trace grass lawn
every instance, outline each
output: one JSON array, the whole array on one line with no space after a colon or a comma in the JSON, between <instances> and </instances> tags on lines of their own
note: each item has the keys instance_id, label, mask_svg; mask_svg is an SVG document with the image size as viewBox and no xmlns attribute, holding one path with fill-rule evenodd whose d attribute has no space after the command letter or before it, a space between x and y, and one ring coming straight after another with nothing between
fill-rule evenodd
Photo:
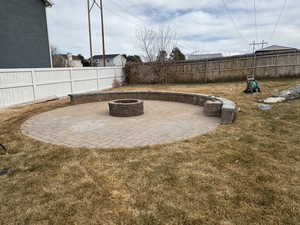
<instances>
[{"instance_id":1,"label":"grass lawn","mask_svg":"<svg viewBox=\"0 0 300 225\"><path fill-rule=\"evenodd\" d=\"M42 224L97 224L150 225L163 224L194 225L198 224L221 225L242 225L246 224L269 225L295 225L300 223L300 99L274 105L271 111L262 111L257 108L256 101L263 97L299 83L300 79L265 81L260 83L263 91L262 95L247 95L240 93L245 87L245 82L211 84L130 86L119 88L121 90L162 90L192 92L221 96L235 101L241 110L234 124L221 126L210 133L187 140L170 144L140 148L103 150L99 149L72 148L47 144L29 138L21 134L20 125L34 114L69 105L67 99L40 104L20 106L0 111L0 143L9 146L10 154L0 156L0 168L10 168L9 174L0 177L0 225L27 224L33 225Z\"/></svg>"}]
</instances>

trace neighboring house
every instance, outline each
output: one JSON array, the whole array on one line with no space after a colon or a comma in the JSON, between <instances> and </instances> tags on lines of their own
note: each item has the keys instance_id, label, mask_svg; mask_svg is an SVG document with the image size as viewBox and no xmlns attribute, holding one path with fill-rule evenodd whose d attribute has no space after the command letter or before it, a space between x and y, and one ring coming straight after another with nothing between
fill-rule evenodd
<instances>
[{"instance_id":1,"label":"neighboring house","mask_svg":"<svg viewBox=\"0 0 300 225\"><path fill-rule=\"evenodd\" d=\"M218 58L222 57L224 56L220 53L215 53L217 54L203 54L191 55L187 55L187 60L201 60L205 59Z\"/></svg>"},{"instance_id":2,"label":"neighboring house","mask_svg":"<svg viewBox=\"0 0 300 225\"><path fill-rule=\"evenodd\" d=\"M105 58L106 62L106 66L123 66L125 65L127 60L126 59L125 55L117 54L109 54L111 55L106 55ZM103 67L103 55L97 55L93 56L93 61L97 67Z\"/></svg>"},{"instance_id":3,"label":"neighboring house","mask_svg":"<svg viewBox=\"0 0 300 225\"><path fill-rule=\"evenodd\" d=\"M79 56L77 56L70 54L56 54L52 56L53 67L83 67L82 60L83 59Z\"/></svg>"},{"instance_id":4,"label":"neighboring house","mask_svg":"<svg viewBox=\"0 0 300 225\"><path fill-rule=\"evenodd\" d=\"M0 0L0 52L1 50L0 59L0 68L34 68L51 67L51 57L49 45L46 12L45 7L49 7L52 6L51 2L46 0Z\"/></svg>"},{"instance_id":5,"label":"neighboring house","mask_svg":"<svg viewBox=\"0 0 300 225\"><path fill-rule=\"evenodd\" d=\"M255 54L260 54L258 55L264 54L285 53L289 53L298 51L298 49L296 48L287 47L283 46L274 45L264 48L261 49L256 51Z\"/></svg>"}]
</instances>

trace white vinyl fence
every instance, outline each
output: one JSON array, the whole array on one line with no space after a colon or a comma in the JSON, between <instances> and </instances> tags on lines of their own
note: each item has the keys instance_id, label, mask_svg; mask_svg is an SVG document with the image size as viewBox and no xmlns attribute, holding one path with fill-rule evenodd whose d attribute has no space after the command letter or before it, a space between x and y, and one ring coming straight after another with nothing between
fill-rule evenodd
<instances>
[{"instance_id":1,"label":"white vinyl fence","mask_svg":"<svg viewBox=\"0 0 300 225\"><path fill-rule=\"evenodd\" d=\"M112 85L115 79L121 82L124 78L123 67L85 67L83 68L63 68L31 69L0 69L0 108L16 104L37 100L53 96L62 97L72 93L77 93L101 90L112 88Z\"/></svg>"}]
</instances>

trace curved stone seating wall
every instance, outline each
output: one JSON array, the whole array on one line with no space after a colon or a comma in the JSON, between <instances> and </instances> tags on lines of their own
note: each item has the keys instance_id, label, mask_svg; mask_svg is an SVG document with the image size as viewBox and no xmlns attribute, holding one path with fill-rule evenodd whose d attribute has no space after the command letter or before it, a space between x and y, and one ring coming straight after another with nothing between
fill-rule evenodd
<instances>
[{"instance_id":1,"label":"curved stone seating wall","mask_svg":"<svg viewBox=\"0 0 300 225\"><path fill-rule=\"evenodd\" d=\"M229 100L222 98L195 93L175 92L153 91L115 91L113 92L93 92L78 94L69 94L70 98L71 104L81 104L94 102L101 101L111 101L117 99L139 99L148 100L171 101L178 102L203 106L207 100L218 101L222 103L221 111L220 115L222 124L231 124L234 120L237 112L235 103Z\"/></svg>"}]
</instances>

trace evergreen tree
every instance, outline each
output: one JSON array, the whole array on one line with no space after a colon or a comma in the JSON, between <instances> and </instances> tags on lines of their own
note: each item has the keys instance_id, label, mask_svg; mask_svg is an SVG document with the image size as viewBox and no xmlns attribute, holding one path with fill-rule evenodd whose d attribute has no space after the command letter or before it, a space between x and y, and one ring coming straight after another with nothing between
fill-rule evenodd
<instances>
[{"instance_id":1,"label":"evergreen tree","mask_svg":"<svg viewBox=\"0 0 300 225\"><path fill-rule=\"evenodd\" d=\"M170 59L176 61L184 60L186 59L184 54L182 53L178 47L174 47L171 53L170 54Z\"/></svg>"},{"instance_id":2,"label":"evergreen tree","mask_svg":"<svg viewBox=\"0 0 300 225\"><path fill-rule=\"evenodd\" d=\"M136 55L130 56L130 55L126 57L127 59L127 63L142 63L142 61L140 57L141 56Z\"/></svg>"},{"instance_id":3,"label":"evergreen tree","mask_svg":"<svg viewBox=\"0 0 300 225\"><path fill-rule=\"evenodd\" d=\"M164 50L160 50L157 57L157 61L162 62L167 60L167 55L168 55L166 51Z\"/></svg>"}]
</instances>

